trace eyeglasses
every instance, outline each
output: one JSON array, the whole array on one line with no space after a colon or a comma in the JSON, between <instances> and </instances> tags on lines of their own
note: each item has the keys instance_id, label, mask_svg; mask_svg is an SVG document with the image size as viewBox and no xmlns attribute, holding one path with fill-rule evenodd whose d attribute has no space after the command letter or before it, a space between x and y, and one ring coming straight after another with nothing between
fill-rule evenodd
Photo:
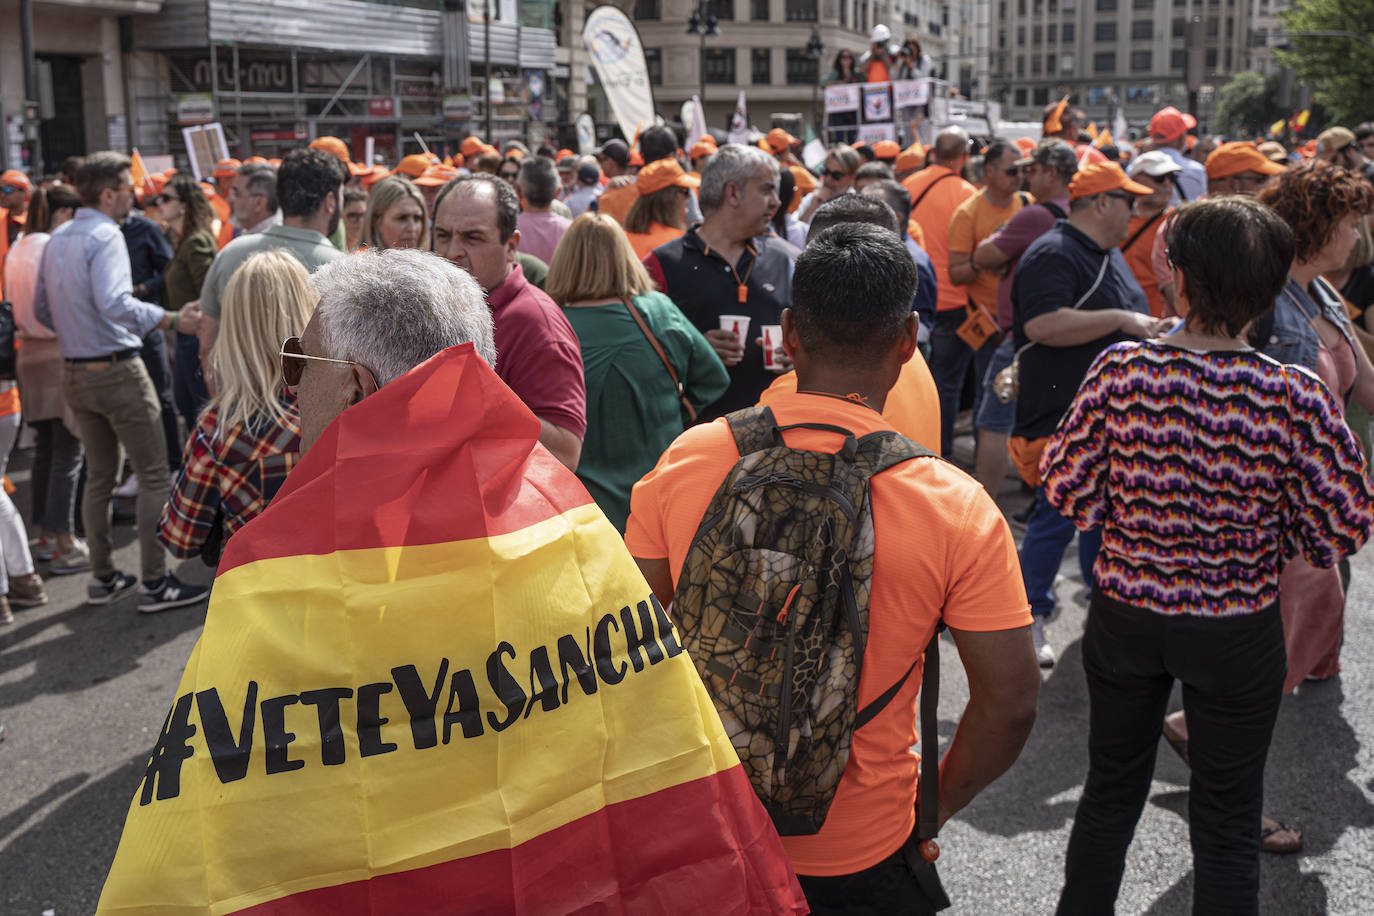
<instances>
[{"instance_id":1,"label":"eyeglasses","mask_svg":"<svg viewBox=\"0 0 1374 916\"><path fill-rule=\"evenodd\" d=\"M1122 191L1111 191L1104 192L1103 196L1126 201L1133 206L1135 201L1135 195Z\"/></svg>"},{"instance_id":2,"label":"eyeglasses","mask_svg":"<svg viewBox=\"0 0 1374 916\"><path fill-rule=\"evenodd\" d=\"M163 193L154 198L154 203L158 204L170 202L179 202L179 198L173 195Z\"/></svg>"},{"instance_id":3,"label":"eyeglasses","mask_svg":"<svg viewBox=\"0 0 1374 916\"><path fill-rule=\"evenodd\" d=\"M822 174L829 177L833 180L840 181L847 177L847 173L839 170L824 170Z\"/></svg>"},{"instance_id":4,"label":"eyeglasses","mask_svg":"<svg viewBox=\"0 0 1374 916\"><path fill-rule=\"evenodd\" d=\"M10 185L0 186L0 194L9 194L23 190L22 186Z\"/></svg>"},{"instance_id":5,"label":"eyeglasses","mask_svg":"<svg viewBox=\"0 0 1374 916\"><path fill-rule=\"evenodd\" d=\"M1004 174L1008 177L1016 177L1022 174L1022 168L1018 166L1013 166L1005 169Z\"/></svg>"},{"instance_id":6,"label":"eyeglasses","mask_svg":"<svg viewBox=\"0 0 1374 916\"><path fill-rule=\"evenodd\" d=\"M303 353L299 337L292 336L283 341L279 355L281 359L281 370L284 383L289 387L296 387L300 383L306 360L320 361L357 366L367 372L375 388L379 388L374 373L364 365L354 361L312 356Z\"/></svg>"}]
</instances>

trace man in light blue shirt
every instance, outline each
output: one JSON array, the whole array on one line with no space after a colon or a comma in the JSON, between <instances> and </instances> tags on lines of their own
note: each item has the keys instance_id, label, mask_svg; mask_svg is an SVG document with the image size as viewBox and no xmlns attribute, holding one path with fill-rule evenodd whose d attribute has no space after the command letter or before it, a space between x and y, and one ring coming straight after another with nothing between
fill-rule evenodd
<instances>
[{"instance_id":1,"label":"man in light blue shirt","mask_svg":"<svg viewBox=\"0 0 1374 916\"><path fill-rule=\"evenodd\" d=\"M55 230L44 251L35 287L34 307L37 320L55 331L64 361L63 395L73 414L87 457L87 480L82 510L91 556L92 581L88 586L88 603L105 606L138 586L138 611L150 613L199 602L209 589L186 585L166 571L166 555L156 536L157 521L170 488L167 447L161 428L159 399L139 356L144 336L155 328L178 328L178 315L133 296L129 255L119 224L128 216L134 199L129 157L107 150L87 157L77 174L76 189L84 204L73 219ZM110 506L121 462L121 447L128 455L139 484L137 525L143 581L113 567ZM194 332L197 315L183 317L181 331Z\"/></svg>"},{"instance_id":2,"label":"man in light blue shirt","mask_svg":"<svg viewBox=\"0 0 1374 916\"><path fill-rule=\"evenodd\" d=\"M1195 117L1170 106L1155 113L1150 122L1150 134L1154 148L1163 153L1181 169L1174 179L1176 183L1170 206L1176 206L1185 201L1196 201L1207 193L1207 178L1204 166L1184 154L1185 134L1197 124Z\"/></svg>"}]
</instances>

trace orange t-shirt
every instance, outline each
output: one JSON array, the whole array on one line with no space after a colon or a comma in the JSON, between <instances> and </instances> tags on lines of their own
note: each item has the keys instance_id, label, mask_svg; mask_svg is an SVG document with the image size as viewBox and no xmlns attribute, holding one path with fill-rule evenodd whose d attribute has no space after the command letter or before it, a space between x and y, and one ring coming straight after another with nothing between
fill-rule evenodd
<instances>
[{"instance_id":1,"label":"orange t-shirt","mask_svg":"<svg viewBox=\"0 0 1374 916\"><path fill-rule=\"evenodd\" d=\"M994 631L1029 626L1030 619L1013 538L999 510L978 484L951 464L931 457L906 461L875 476L871 483L875 552L867 642L857 700L861 708L898 682L922 653L941 615L950 627L973 631ZM800 874L821 876L851 874L876 864L901 846L914 827L919 757L915 752L919 664L881 714L855 733L850 756L822 830L815 835L783 837L793 868ZM664 452L655 468L634 486L625 541L632 555L645 559L668 559L675 582L709 502L739 455L724 418L688 429ZM859 436L892 427L870 408L833 397L793 393L779 395L770 405L780 426L804 422L837 425ZM841 444L837 434L812 430L792 430L782 434L789 447L834 450Z\"/></svg>"},{"instance_id":2,"label":"orange t-shirt","mask_svg":"<svg viewBox=\"0 0 1374 916\"><path fill-rule=\"evenodd\" d=\"M644 233L626 233L638 259L642 261L654 248L680 237L684 234L684 230L676 228L655 222L651 224L648 231Z\"/></svg>"},{"instance_id":3,"label":"orange t-shirt","mask_svg":"<svg viewBox=\"0 0 1374 916\"><path fill-rule=\"evenodd\" d=\"M230 220L231 208L227 201L216 192L207 197L219 223L216 238L217 247L222 250L234 237L235 229Z\"/></svg>"},{"instance_id":4,"label":"orange t-shirt","mask_svg":"<svg viewBox=\"0 0 1374 916\"><path fill-rule=\"evenodd\" d=\"M920 224L913 218L909 218L907 226L908 235L916 242L918 246L925 250L924 232Z\"/></svg>"},{"instance_id":5,"label":"orange t-shirt","mask_svg":"<svg viewBox=\"0 0 1374 916\"><path fill-rule=\"evenodd\" d=\"M1167 220L1168 210L1154 219L1152 224L1136 237L1147 218L1133 215L1130 222L1127 239L1122 241L1122 246L1133 239L1129 248L1123 246L1122 251L1126 262L1148 299L1151 315L1156 318L1165 317L1170 314L1160 290L1153 262L1153 252L1157 235Z\"/></svg>"},{"instance_id":6,"label":"orange t-shirt","mask_svg":"<svg viewBox=\"0 0 1374 916\"><path fill-rule=\"evenodd\" d=\"M867 65L866 78L866 82L885 82L890 79L889 70L884 60L876 58L871 58Z\"/></svg>"},{"instance_id":7,"label":"orange t-shirt","mask_svg":"<svg viewBox=\"0 0 1374 916\"><path fill-rule=\"evenodd\" d=\"M1025 204L1020 194L1013 194L1010 205L999 208L992 205L982 191L966 200L955 209L948 226L948 250L971 254L982 240L992 235L1006 223ZM967 297L987 309L989 317L995 320L1000 277L994 272L980 271L971 285L959 287Z\"/></svg>"},{"instance_id":8,"label":"orange t-shirt","mask_svg":"<svg viewBox=\"0 0 1374 916\"><path fill-rule=\"evenodd\" d=\"M610 216L623 226L631 208L639 196L634 183L618 188L608 188L598 199L598 212Z\"/></svg>"},{"instance_id":9,"label":"orange t-shirt","mask_svg":"<svg viewBox=\"0 0 1374 916\"><path fill-rule=\"evenodd\" d=\"M923 248L931 258L937 277L937 311L967 307L967 296L963 287L955 286L949 276L949 224L954 213L963 202L977 193L977 189L948 167L940 164L935 164L908 177L903 183L913 202L912 218L920 224L924 238ZM931 190L922 198L923 191L932 186Z\"/></svg>"},{"instance_id":10,"label":"orange t-shirt","mask_svg":"<svg viewBox=\"0 0 1374 916\"><path fill-rule=\"evenodd\" d=\"M897 381L889 392L881 416L898 432L937 454L940 452L940 409L938 392L924 357L917 351L902 367ZM771 405L782 396L795 393L797 385L795 372L789 371L779 376L759 397L759 405Z\"/></svg>"}]
</instances>

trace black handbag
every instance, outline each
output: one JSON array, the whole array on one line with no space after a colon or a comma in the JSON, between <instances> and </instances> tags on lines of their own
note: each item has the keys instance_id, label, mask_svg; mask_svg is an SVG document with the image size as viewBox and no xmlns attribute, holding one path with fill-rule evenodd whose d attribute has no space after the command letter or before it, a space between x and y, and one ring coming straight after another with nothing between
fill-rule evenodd
<instances>
[{"instance_id":1,"label":"black handbag","mask_svg":"<svg viewBox=\"0 0 1374 916\"><path fill-rule=\"evenodd\" d=\"M14 318L13 305L7 300L1 300L0 305L0 380L16 380L16 326Z\"/></svg>"}]
</instances>

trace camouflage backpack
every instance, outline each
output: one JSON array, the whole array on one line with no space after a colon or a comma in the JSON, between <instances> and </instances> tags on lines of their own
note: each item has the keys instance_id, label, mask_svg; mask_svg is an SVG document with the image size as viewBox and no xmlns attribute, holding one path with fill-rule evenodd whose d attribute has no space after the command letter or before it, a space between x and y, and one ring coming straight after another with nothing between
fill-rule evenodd
<instances>
[{"instance_id":1,"label":"camouflage backpack","mask_svg":"<svg viewBox=\"0 0 1374 916\"><path fill-rule=\"evenodd\" d=\"M882 431L856 439L850 430L814 423L778 428L769 407L753 407L727 416L741 457L713 497L684 562L673 602L680 632L757 793L781 835L815 834L823 824L850 752L852 734L889 703L914 668L864 710L857 709L857 694L868 626L868 602L874 555L874 533L869 492L870 477L905 460L933 454L893 431ZM819 429L846 436L841 450L835 454L791 449L783 443L782 431L796 428Z\"/></svg>"}]
</instances>

